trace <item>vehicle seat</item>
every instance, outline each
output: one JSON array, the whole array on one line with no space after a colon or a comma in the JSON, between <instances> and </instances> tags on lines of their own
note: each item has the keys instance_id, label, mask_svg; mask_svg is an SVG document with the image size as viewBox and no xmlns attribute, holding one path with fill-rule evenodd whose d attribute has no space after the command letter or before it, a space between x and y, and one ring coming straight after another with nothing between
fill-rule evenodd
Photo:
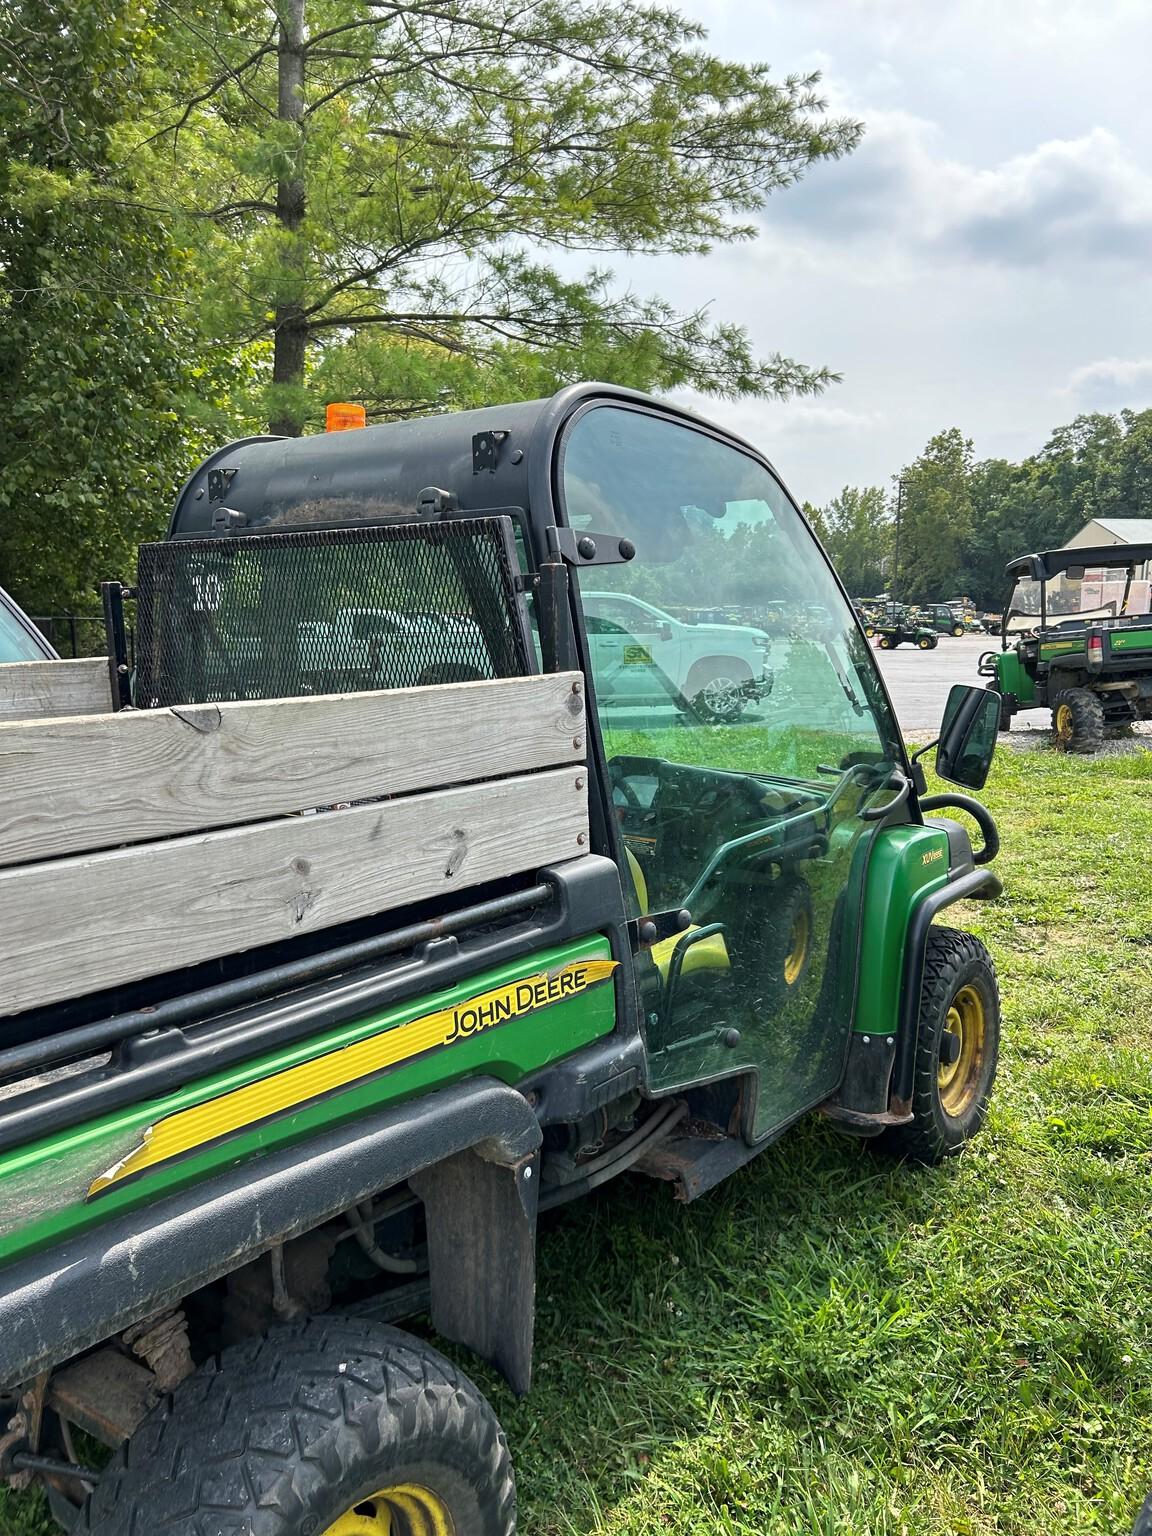
<instances>
[{"instance_id":1,"label":"vehicle seat","mask_svg":"<svg viewBox=\"0 0 1152 1536\"><path fill-rule=\"evenodd\" d=\"M685 954L681 977L707 971L726 971L730 969L730 960L723 933L718 933L691 945ZM681 933L673 935L653 946L650 952L662 979L666 980L673 953L678 945L690 934L698 930L699 926L694 924ZM634 854L626 846L625 854L640 912L644 914L648 909L648 891L643 869Z\"/></svg>"}]
</instances>

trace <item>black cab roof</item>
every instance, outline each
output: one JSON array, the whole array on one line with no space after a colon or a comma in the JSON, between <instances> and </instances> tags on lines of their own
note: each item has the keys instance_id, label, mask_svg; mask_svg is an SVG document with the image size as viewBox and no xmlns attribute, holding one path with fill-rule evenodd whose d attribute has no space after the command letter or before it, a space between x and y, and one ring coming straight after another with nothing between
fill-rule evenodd
<instances>
[{"instance_id":1,"label":"black cab roof","mask_svg":"<svg viewBox=\"0 0 1152 1536\"><path fill-rule=\"evenodd\" d=\"M415 519L437 491L449 494L452 506L480 515L503 509L549 502L554 444L563 426L581 406L599 401L636 404L708 430L763 458L755 449L686 410L635 391L597 382L570 386L549 398L298 438L260 436L239 440L216 451L199 466L181 491L168 530L168 538L204 537L221 531L266 533Z\"/></svg>"}]
</instances>

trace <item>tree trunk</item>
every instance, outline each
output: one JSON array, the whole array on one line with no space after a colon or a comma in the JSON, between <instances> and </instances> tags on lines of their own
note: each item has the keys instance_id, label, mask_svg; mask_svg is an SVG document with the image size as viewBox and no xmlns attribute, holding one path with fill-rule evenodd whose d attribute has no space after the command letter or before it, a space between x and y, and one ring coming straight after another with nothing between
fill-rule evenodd
<instances>
[{"instance_id":1,"label":"tree trunk","mask_svg":"<svg viewBox=\"0 0 1152 1536\"><path fill-rule=\"evenodd\" d=\"M304 118L305 44L305 0L282 0L278 41L278 119L300 125ZM275 312L273 384L300 387L304 382L308 327L299 301L278 305ZM306 209L306 190L300 160L295 165L296 174L277 182L276 215L281 227L293 235L298 235L303 225ZM268 425L271 433L293 436L301 435L302 423L299 413L285 406ZM303 266L304 252L298 248L287 257L295 265Z\"/></svg>"}]
</instances>

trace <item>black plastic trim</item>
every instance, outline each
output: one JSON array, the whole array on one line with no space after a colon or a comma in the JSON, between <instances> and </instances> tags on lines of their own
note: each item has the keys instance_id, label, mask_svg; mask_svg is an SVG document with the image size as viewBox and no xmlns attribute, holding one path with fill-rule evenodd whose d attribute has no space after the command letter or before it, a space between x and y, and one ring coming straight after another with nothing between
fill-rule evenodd
<instances>
[{"instance_id":1,"label":"black plastic trim","mask_svg":"<svg viewBox=\"0 0 1152 1536\"><path fill-rule=\"evenodd\" d=\"M897 1052L892 1091L894 1098L907 1101L912 1095L920 993L923 979L924 958L928 931L934 917L948 906L967 899L993 899L1001 894L1004 885L991 869L982 868L963 873L923 899L916 908L909 922L906 938L902 989L899 1007Z\"/></svg>"},{"instance_id":2,"label":"black plastic trim","mask_svg":"<svg viewBox=\"0 0 1152 1536\"><path fill-rule=\"evenodd\" d=\"M375 1194L450 1156L482 1144L486 1160L511 1166L538 1150L542 1135L531 1106L519 1092L492 1078L478 1077L332 1130L302 1146L291 1146L241 1165L149 1207L145 1221L132 1211L0 1271L0 1388L9 1388L91 1347L239 1267L283 1241L301 1235Z\"/></svg>"}]
</instances>

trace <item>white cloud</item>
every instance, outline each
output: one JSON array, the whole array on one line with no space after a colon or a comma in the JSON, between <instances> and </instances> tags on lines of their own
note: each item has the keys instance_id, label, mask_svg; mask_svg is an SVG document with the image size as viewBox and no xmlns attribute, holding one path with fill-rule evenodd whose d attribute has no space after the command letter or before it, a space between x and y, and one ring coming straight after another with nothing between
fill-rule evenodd
<instances>
[{"instance_id":1,"label":"white cloud","mask_svg":"<svg viewBox=\"0 0 1152 1536\"><path fill-rule=\"evenodd\" d=\"M883 413L855 411L838 406L801 401L783 403L776 408L775 419L776 429L781 432L826 433L848 433L868 431L884 420Z\"/></svg>"},{"instance_id":2,"label":"white cloud","mask_svg":"<svg viewBox=\"0 0 1152 1536\"><path fill-rule=\"evenodd\" d=\"M941 153L942 132L933 123L904 112L864 113L867 131L862 147L845 162L820 169L768 210L771 224L805 230L821 242L860 242L944 261L988 264L1004 268L1081 267L1085 262L1147 266L1152 260L1152 176L1137 164L1114 133L1098 127L1074 139L1054 139L984 169Z\"/></svg>"},{"instance_id":3,"label":"white cloud","mask_svg":"<svg viewBox=\"0 0 1152 1536\"><path fill-rule=\"evenodd\" d=\"M1065 393L1073 396L1081 403L1098 409L1115 409L1122 406L1139 407L1152 400L1152 357L1133 359L1110 357L1075 369L1068 377Z\"/></svg>"}]
</instances>

